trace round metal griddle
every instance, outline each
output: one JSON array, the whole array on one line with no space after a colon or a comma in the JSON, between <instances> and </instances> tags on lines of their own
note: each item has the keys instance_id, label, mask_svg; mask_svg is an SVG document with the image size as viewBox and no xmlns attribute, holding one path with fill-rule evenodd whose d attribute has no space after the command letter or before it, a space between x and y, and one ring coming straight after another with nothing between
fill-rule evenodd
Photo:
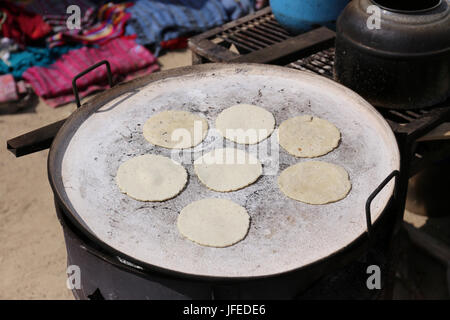
<instances>
[{"instance_id":1,"label":"round metal griddle","mask_svg":"<svg viewBox=\"0 0 450 320\"><path fill-rule=\"evenodd\" d=\"M379 113L357 94L334 82L312 74L275 66L245 64L209 64L171 70L113 88L91 100L69 118L59 132L52 146L49 157L49 177L55 194L72 220L90 237L144 265L189 276L235 279L270 276L298 269L328 257L350 245L366 231L365 204L368 197L391 172L399 168L399 152L393 132ZM341 201L326 205L309 205L289 199L279 189L277 183L278 174L287 167L298 162L311 160L292 157L280 147L278 162L264 152L259 158L264 164L264 175L254 184L241 190L229 193L213 192L200 183L193 170L192 161L205 152L220 146L233 146L253 153L253 149L227 141L214 134L214 120L223 109L238 103L256 104L274 113L277 128L282 121L291 117L308 114L329 120L338 127L342 135L341 143L335 151L314 160L327 161L343 166L349 172L353 190ZM171 150L152 145L145 140L142 134L143 123L157 112L170 109L187 110L207 117L210 129L204 145L174 157L181 162L190 174L188 184L178 197L164 202L138 202L121 193L115 182L115 175L120 164L133 157L148 153L175 156ZM247 237L235 245L225 248L213 248L200 246L182 237L176 227L177 215L183 207L194 201L210 197L229 199L245 207L251 218L251 225ZM393 193L394 185L392 180L372 202L372 222L377 220ZM261 144L278 145L270 137Z\"/></svg>"}]
</instances>

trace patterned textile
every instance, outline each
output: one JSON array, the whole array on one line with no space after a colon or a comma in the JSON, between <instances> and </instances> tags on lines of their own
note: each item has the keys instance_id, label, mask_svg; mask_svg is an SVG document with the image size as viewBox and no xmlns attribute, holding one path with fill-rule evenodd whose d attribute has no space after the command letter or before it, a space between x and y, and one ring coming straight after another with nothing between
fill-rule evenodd
<instances>
[{"instance_id":1,"label":"patterned textile","mask_svg":"<svg viewBox=\"0 0 450 320\"><path fill-rule=\"evenodd\" d=\"M26 9L30 11L40 15L44 17L44 20L48 16L65 16L67 8L71 5L76 5L80 7L82 13L88 9L97 7L99 1L91 0L33 0L24 5Z\"/></svg>"},{"instance_id":2,"label":"patterned textile","mask_svg":"<svg viewBox=\"0 0 450 320\"><path fill-rule=\"evenodd\" d=\"M253 12L254 8L255 5L253 0L220 0L224 8L227 13L229 20L235 20L243 16Z\"/></svg>"},{"instance_id":3,"label":"patterned textile","mask_svg":"<svg viewBox=\"0 0 450 320\"><path fill-rule=\"evenodd\" d=\"M69 31L59 33L49 38L49 42L51 47L62 45L69 42L76 42L86 44L102 44L123 35L125 31L125 25L131 15L124 10L134 4L129 2L127 3L117 4L109 3L102 6L99 10L97 15L98 23L91 28L86 30L67 30Z\"/></svg>"},{"instance_id":4,"label":"patterned textile","mask_svg":"<svg viewBox=\"0 0 450 320\"><path fill-rule=\"evenodd\" d=\"M9 52L7 61L0 61L0 74L7 74L11 73L16 79L22 78L22 74L29 68L33 66L48 66L55 62L60 56L74 49L78 49L81 45L76 45L72 46L63 46L52 48L38 47L26 46L24 50L15 52Z\"/></svg>"},{"instance_id":5,"label":"patterned textile","mask_svg":"<svg viewBox=\"0 0 450 320\"><path fill-rule=\"evenodd\" d=\"M99 1L79 0L34 0L24 6L30 11L42 16L45 22L51 26L54 32L63 32L68 31L67 26L67 20L68 16L67 12L67 8L72 5L77 5L81 11L81 28L86 29L94 24L95 14Z\"/></svg>"},{"instance_id":6,"label":"patterned textile","mask_svg":"<svg viewBox=\"0 0 450 320\"><path fill-rule=\"evenodd\" d=\"M96 63L102 60L109 60L113 75L121 80L128 80L141 75L148 74L160 68L156 63L156 58L145 48L137 43L133 40L125 38L119 38L111 41L98 48L90 48L84 47L80 49L70 51L48 68L42 67L34 67L30 68L23 74L23 78L30 83L37 95L42 96L50 106L55 107L75 100L72 91L72 79L81 72ZM102 66L81 78L76 82L80 91L80 97L83 97L94 91L108 88L106 68Z\"/></svg>"},{"instance_id":7,"label":"patterned textile","mask_svg":"<svg viewBox=\"0 0 450 320\"><path fill-rule=\"evenodd\" d=\"M126 29L126 35L136 34L138 43L144 45L155 45L157 54L160 42L182 37L194 33L198 33L223 24L235 18L248 13L252 9L251 0L143 0L136 0L135 5L126 10L131 14L131 18L128 23Z\"/></svg>"}]
</instances>

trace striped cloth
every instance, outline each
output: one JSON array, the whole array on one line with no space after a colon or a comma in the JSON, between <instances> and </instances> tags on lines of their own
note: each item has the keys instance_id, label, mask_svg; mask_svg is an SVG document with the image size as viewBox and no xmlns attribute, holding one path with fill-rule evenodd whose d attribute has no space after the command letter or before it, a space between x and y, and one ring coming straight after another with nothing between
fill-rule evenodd
<instances>
[{"instance_id":1,"label":"striped cloth","mask_svg":"<svg viewBox=\"0 0 450 320\"><path fill-rule=\"evenodd\" d=\"M48 39L51 47L62 45L70 42L74 42L86 44L102 44L123 35L125 31L125 25L131 15L124 10L134 4L130 2L127 3L117 4L109 3L102 6L99 10L97 15L98 23L91 28L80 32L79 30L70 30L56 34Z\"/></svg>"},{"instance_id":2,"label":"striped cloth","mask_svg":"<svg viewBox=\"0 0 450 320\"><path fill-rule=\"evenodd\" d=\"M80 49L70 51L49 67L31 67L23 74L23 78L31 85L37 95L41 96L52 108L75 100L72 91L72 79L81 72L96 63L102 60L107 60L110 62L113 75L121 80L129 80L135 77L150 73L160 68L156 63L156 58L146 49L133 40L125 38L117 38L98 48L92 48L84 47ZM80 97L83 97L94 91L108 88L106 68L102 66L87 74L77 81L78 88L80 89Z\"/></svg>"},{"instance_id":3,"label":"striped cloth","mask_svg":"<svg viewBox=\"0 0 450 320\"><path fill-rule=\"evenodd\" d=\"M198 33L223 24L242 15L249 13L252 9L253 0L143 0L137 0L134 5L126 10L132 14L126 28L126 35L136 34L138 43L144 45L155 45L156 52L158 52L160 42L166 41L188 35L194 33Z\"/></svg>"},{"instance_id":4,"label":"striped cloth","mask_svg":"<svg viewBox=\"0 0 450 320\"><path fill-rule=\"evenodd\" d=\"M42 16L45 22L51 26L54 32L61 32L68 31L67 26L67 19L69 15L67 13L67 8L72 5L76 5L80 8L82 17L81 18L81 28L85 29L92 25L95 19L95 13L98 5L98 1L80 0L32 0L25 5L26 9Z\"/></svg>"},{"instance_id":5,"label":"striped cloth","mask_svg":"<svg viewBox=\"0 0 450 320\"><path fill-rule=\"evenodd\" d=\"M67 8L72 5L76 5L80 7L82 13L88 9L97 7L97 3L100 1L88 0L33 0L27 1L24 5L28 10L33 12L39 14L45 18L47 16L65 16Z\"/></svg>"},{"instance_id":6,"label":"striped cloth","mask_svg":"<svg viewBox=\"0 0 450 320\"><path fill-rule=\"evenodd\" d=\"M0 74L7 74L11 73L16 79L21 79L24 72L29 68L35 66L48 66L54 63L62 55L71 50L78 49L81 45L77 45L73 46L61 46L52 48L40 47L26 46L23 50L10 53L7 65L4 61L0 61Z\"/></svg>"}]
</instances>

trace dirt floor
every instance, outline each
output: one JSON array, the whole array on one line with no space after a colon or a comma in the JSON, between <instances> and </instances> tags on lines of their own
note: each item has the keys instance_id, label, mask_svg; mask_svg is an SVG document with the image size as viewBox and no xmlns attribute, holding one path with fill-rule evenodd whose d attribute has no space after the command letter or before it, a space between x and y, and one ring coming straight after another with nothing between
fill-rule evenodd
<instances>
[{"instance_id":1,"label":"dirt floor","mask_svg":"<svg viewBox=\"0 0 450 320\"><path fill-rule=\"evenodd\" d=\"M52 192L47 179L46 163L48 151L43 151L16 159L6 148L6 140L34 129L67 117L75 108L75 104L69 104L53 110L40 100L36 106L13 115L0 115L0 176L1 180L0 187L0 299L73 299L72 292L66 288L66 253L62 231L54 210ZM443 266L428 255L414 247L408 245L409 250L406 258L402 261L395 292L395 298L406 299L429 298L448 299L448 276L447 266ZM406 220L417 228L427 227L432 233L449 235L450 218L430 220L407 212ZM191 53L185 50L164 55L159 60L163 70L191 64ZM445 230L440 230L441 226L445 226Z\"/></svg>"},{"instance_id":2,"label":"dirt floor","mask_svg":"<svg viewBox=\"0 0 450 320\"><path fill-rule=\"evenodd\" d=\"M42 151L25 157L15 158L6 148L6 140L29 131L65 118L76 108L75 104L70 104L53 109L40 100L36 107L25 110L17 114L5 115L0 115L0 231L0 299L73 299L72 292L66 288L66 254L62 231L56 216L53 203L52 192L47 179L46 163L48 151ZM191 64L191 53L185 50L166 54L159 59L162 69L168 69Z\"/></svg>"}]
</instances>

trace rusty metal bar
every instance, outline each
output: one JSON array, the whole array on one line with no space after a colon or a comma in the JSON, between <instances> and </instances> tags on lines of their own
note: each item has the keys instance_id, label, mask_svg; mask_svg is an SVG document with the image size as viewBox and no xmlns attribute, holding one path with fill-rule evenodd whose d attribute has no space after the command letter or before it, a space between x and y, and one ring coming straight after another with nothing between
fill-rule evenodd
<instances>
[{"instance_id":1,"label":"rusty metal bar","mask_svg":"<svg viewBox=\"0 0 450 320\"><path fill-rule=\"evenodd\" d=\"M248 36L247 36L241 32L236 32L230 35L241 39L244 43L249 44L251 43L252 44L259 47L257 48L260 49L267 47L270 44L264 43L255 39L253 39Z\"/></svg>"},{"instance_id":2,"label":"rusty metal bar","mask_svg":"<svg viewBox=\"0 0 450 320\"><path fill-rule=\"evenodd\" d=\"M390 113L407 121L408 122L412 122L414 119L398 111L394 110L390 110Z\"/></svg>"},{"instance_id":3,"label":"rusty metal bar","mask_svg":"<svg viewBox=\"0 0 450 320\"><path fill-rule=\"evenodd\" d=\"M283 33L281 33L268 27L263 25L264 24L260 24L256 25L255 23L254 28L255 29L263 33L267 33L278 36L283 37L283 41L284 40L291 38L291 36L289 36Z\"/></svg>"},{"instance_id":4,"label":"rusty metal bar","mask_svg":"<svg viewBox=\"0 0 450 320\"><path fill-rule=\"evenodd\" d=\"M255 51L255 49L247 46L246 45L234 40L229 38L230 37L225 37L221 35L217 35L217 37L221 38L223 40L228 43L233 44L239 48L243 48L250 51L251 52Z\"/></svg>"},{"instance_id":5,"label":"rusty metal bar","mask_svg":"<svg viewBox=\"0 0 450 320\"><path fill-rule=\"evenodd\" d=\"M266 44L266 46L274 44L280 42L277 40L271 39L270 37L264 36L256 32L253 31L255 30L246 29L244 29L239 32L246 35L246 36L253 37L253 39L260 39L257 41L260 41Z\"/></svg>"}]
</instances>

